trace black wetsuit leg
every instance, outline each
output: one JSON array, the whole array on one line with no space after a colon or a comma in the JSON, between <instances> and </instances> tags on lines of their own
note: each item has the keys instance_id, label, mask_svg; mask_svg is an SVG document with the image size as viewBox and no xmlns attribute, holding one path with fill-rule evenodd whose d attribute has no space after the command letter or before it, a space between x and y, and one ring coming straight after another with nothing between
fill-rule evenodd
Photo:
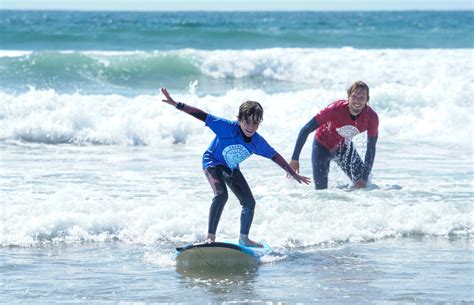
<instances>
[{"instance_id":1,"label":"black wetsuit leg","mask_svg":"<svg viewBox=\"0 0 474 305\"><path fill-rule=\"evenodd\" d=\"M224 176L225 170L221 167L209 167L204 170L205 175L209 182L214 193L214 197L210 208L208 224L208 233L215 235L219 221L225 205L228 199L228 195L227 188L225 182Z\"/></svg>"},{"instance_id":2,"label":"black wetsuit leg","mask_svg":"<svg viewBox=\"0 0 474 305\"><path fill-rule=\"evenodd\" d=\"M328 177L330 165L331 156L331 152L316 140L314 140L312 150L312 156L313 176L316 189L327 189L328 185Z\"/></svg>"},{"instance_id":3,"label":"black wetsuit leg","mask_svg":"<svg viewBox=\"0 0 474 305\"><path fill-rule=\"evenodd\" d=\"M242 206L241 218L240 220L241 224L240 233L243 234L248 235L253 218L255 206L255 200L248 184L240 169L234 169L232 172L227 166L218 166L216 167L210 167L204 170L206 176L214 192L214 197L211 206L209 215L208 232L212 234L216 234L217 227L225 205L228 199L228 193L226 183L236 196Z\"/></svg>"},{"instance_id":4,"label":"black wetsuit leg","mask_svg":"<svg viewBox=\"0 0 474 305\"><path fill-rule=\"evenodd\" d=\"M241 234L248 235L253 219L255 207L256 202L248 184L245 178L239 169L234 169L231 176L225 176L225 180L227 184L232 191L236 196L242 206L241 216L240 221L241 224L240 231Z\"/></svg>"},{"instance_id":5,"label":"black wetsuit leg","mask_svg":"<svg viewBox=\"0 0 474 305\"><path fill-rule=\"evenodd\" d=\"M362 178L364 169L364 164L352 141L347 145L345 145L338 149L335 154L335 161L349 178L353 182L357 181L357 180Z\"/></svg>"}]
</instances>

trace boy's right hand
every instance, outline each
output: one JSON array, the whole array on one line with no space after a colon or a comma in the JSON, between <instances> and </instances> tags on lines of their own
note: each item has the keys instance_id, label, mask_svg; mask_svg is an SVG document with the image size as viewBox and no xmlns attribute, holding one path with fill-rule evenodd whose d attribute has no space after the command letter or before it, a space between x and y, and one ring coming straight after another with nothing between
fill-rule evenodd
<instances>
[{"instance_id":1,"label":"boy's right hand","mask_svg":"<svg viewBox=\"0 0 474 305\"><path fill-rule=\"evenodd\" d=\"M298 181L297 182L306 184L307 185L311 183L311 179L307 177L299 175L297 175L297 179L295 176L294 179Z\"/></svg>"},{"instance_id":2,"label":"boy's right hand","mask_svg":"<svg viewBox=\"0 0 474 305\"><path fill-rule=\"evenodd\" d=\"M162 99L162 102L164 102L171 105L175 107L177 104L177 103L170 95L166 88L161 88L162 95L163 94L166 98L167 99Z\"/></svg>"}]
</instances>

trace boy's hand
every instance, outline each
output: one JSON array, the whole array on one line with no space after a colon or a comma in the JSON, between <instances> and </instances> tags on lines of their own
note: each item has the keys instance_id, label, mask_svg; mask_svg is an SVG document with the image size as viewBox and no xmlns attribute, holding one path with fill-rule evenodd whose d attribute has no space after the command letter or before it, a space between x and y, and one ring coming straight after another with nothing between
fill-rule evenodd
<instances>
[{"instance_id":1,"label":"boy's hand","mask_svg":"<svg viewBox=\"0 0 474 305\"><path fill-rule=\"evenodd\" d=\"M298 175L295 177L294 177L297 182L300 183L310 184L311 180L310 178L304 176Z\"/></svg>"},{"instance_id":2,"label":"boy's hand","mask_svg":"<svg viewBox=\"0 0 474 305\"><path fill-rule=\"evenodd\" d=\"M167 98L161 101L164 102L175 107L177 104L177 103L170 95L166 88L161 88L161 89L162 94Z\"/></svg>"}]
</instances>

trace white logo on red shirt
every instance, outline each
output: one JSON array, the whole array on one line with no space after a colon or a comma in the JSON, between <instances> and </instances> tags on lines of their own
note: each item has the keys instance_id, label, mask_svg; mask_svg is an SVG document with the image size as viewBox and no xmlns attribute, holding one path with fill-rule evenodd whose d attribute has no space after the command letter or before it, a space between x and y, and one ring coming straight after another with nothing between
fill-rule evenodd
<instances>
[{"instance_id":1,"label":"white logo on red shirt","mask_svg":"<svg viewBox=\"0 0 474 305\"><path fill-rule=\"evenodd\" d=\"M346 125L336 129L336 130L339 135L345 139L345 143L348 144L352 139L354 137L360 133L360 131L354 126L350 125Z\"/></svg>"}]
</instances>

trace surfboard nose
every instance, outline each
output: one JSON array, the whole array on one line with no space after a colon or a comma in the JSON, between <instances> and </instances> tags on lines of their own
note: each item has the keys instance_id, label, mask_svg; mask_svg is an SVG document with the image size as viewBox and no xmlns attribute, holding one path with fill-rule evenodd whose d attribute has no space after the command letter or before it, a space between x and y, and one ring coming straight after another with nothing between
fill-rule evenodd
<instances>
[{"instance_id":1,"label":"surfboard nose","mask_svg":"<svg viewBox=\"0 0 474 305\"><path fill-rule=\"evenodd\" d=\"M271 253L271 249L267 246L263 248L247 247L235 243L219 242L212 243L191 244L176 248L176 265L177 269L182 271L189 270L215 271L220 269L224 270L254 268L260 263L260 259L263 255Z\"/></svg>"}]
</instances>

